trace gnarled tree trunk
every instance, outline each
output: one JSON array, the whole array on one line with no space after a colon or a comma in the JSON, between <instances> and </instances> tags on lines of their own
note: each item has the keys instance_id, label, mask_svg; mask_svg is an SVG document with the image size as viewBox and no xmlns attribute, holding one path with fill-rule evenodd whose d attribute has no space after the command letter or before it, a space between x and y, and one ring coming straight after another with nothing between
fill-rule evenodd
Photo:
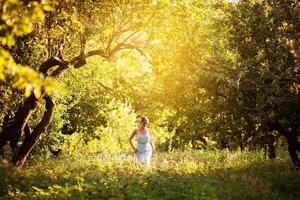
<instances>
[{"instance_id":1,"label":"gnarled tree trunk","mask_svg":"<svg viewBox=\"0 0 300 200\"><path fill-rule=\"evenodd\" d=\"M15 164L19 163L19 160L22 166L27 157L30 152L36 143L40 135L46 130L50 123L52 114L54 105L49 97L45 97L46 94L44 90L38 99L33 93L25 100L23 105L19 107L17 112L11 125L4 129L0 134L0 150L2 150L5 145L9 143L13 150L14 154L12 161ZM69 63L55 57L51 57L40 66L39 71L41 73L46 77L48 76L57 77L64 71L69 67ZM40 104L40 102L44 97L46 100L46 107L47 111L45 112L43 117L40 123L34 131L30 134L30 128L28 124L28 121L34 111ZM21 136L24 131L25 133L25 139L21 145L20 149L17 149L17 144L20 140ZM54 66L58 66L56 70L53 71L51 75L48 75L48 71Z\"/></svg>"},{"instance_id":2,"label":"gnarled tree trunk","mask_svg":"<svg viewBox=\"0 0 300 200\"><path fill-rule=\"evenodd\" d=\"M11 146L14 150L18 141L30 117L33 112L37 107L39 103L39 101L35 96L34 94L31 94L25 101L22 107L20 107L16 114L13 122L8 128L4 129L0 135L0 150L9 142Z\"/></svg>"},{"instance_id":3,"label":"gnarled tree trunk","mask_svg":"<svg viewBox=\"0 0 300 200\"><path fill-rule=\"evenodd\" d=\"M298 115L292 125L291 130L287 130L282 126L278 120L276 122L270 123L269 122L269 126L272 130L276 130L277 131L287 139L288 147L289 154L293 163L296 168L299 168L300 166L300 161L298 157L297 152L300 152L300 144L298 140L299 131L298 130L299 124L298 119Z\"/></svg>"},{"instance_id":4,"label":"gnarled tree trunk","mask_svg":"<svg viewBox=\"0 0 300 200\"><path fill-rule=\"evenodd\" d=\"M52 120L54 105L52 99L48 96L45 97L46 103L46 110L40 122L31 134L26 134L23 142L21 146L18 151L15 152L12 159L12 163L15 165L22 167L26 160L29 154L32 150L42 134L42 133L46 131Z\"/></svg>"}]
</instances>

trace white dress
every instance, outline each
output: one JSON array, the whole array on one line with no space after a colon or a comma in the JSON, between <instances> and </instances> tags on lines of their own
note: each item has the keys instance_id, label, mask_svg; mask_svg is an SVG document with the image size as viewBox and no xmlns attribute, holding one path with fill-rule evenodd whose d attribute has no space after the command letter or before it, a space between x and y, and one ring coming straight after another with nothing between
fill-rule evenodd
<instances>
[{"instance_id":1,"label":"white dress","mask_svg":"<svg viewBox=\"0 0 300 200\"><path fill-rule=\"evenodd\" d=\"M152 147L150 143L151 137L150 132L147 130L143 131L145 132L140 132L140 130L137 130L137 136L136 134L137 144L137 152L135 153L137 157L138 161L138 165L139 167L143 165L144 164L150 165L151 158L152 152Z\"/></svg>"}]
</instances>

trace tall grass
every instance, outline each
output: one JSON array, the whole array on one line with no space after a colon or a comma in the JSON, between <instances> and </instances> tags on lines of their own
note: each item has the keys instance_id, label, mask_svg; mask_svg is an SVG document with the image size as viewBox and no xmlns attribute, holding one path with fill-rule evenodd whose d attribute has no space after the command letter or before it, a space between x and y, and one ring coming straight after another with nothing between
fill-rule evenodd
<instances>
[{"instance_id":1,"label":"tall grass","mask_svg":"<svg viewBox=\"0 0 300 200\"><path fill-rule=\"evenodd\" d=\"M264 159L263 152L250 152L208 151L202 150L200 151L187 151L183 152L175 151L168 153L155 153L153 157L152 169L136 169L134 156L130 154L103 154L68 156L57 158L32 160L23 170L12 169L10 165L4 162L0 163L0 198L5 199L179 199L206 199L210 200L225 199L300 199L300 174L292 168L287 156L283 155L278 159L274 161Z\"/></svg>"}]
</instances>

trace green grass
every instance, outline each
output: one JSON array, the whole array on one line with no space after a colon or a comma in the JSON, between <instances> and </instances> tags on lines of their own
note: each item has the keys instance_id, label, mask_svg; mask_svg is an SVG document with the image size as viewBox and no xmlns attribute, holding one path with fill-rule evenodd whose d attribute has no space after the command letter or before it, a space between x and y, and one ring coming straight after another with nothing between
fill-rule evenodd
<instances>
[{"instance_id":1,"label":"green grass","mask_svg":"<svg viewBox=\"0 0 300 200\"><path fill-rule=\"evenodd\" d=\"M287 155L274 161L265 160L260 152L255 152L201 151L190 151L185 152L159 153L154 154L152 171L136 169L134 160L132 155L114 155L108 154L69 156L63 156L59 158L43 159L34 159L22 170L14 170L4 162L0 163L0 199L7 199L179 199L205 199L209 200L232 199L236 200L243 199L300 199L300 173L293 169Z\"/></svg>"}]
</instances>

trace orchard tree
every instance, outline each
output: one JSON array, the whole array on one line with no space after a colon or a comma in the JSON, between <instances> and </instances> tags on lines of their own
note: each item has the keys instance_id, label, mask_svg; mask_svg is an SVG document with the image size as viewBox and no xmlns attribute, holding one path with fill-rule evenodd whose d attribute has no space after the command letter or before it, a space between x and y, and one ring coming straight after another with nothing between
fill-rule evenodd
<instances>
[{"instance_id":1,"label":"orchard tree","mask_svg":"<svg viewBox=\"0 0 300 200\"><path fill-rule=\"evenodd\" d=\"M161 14L164 5L158 4L147 3L140 1L87 1L58 1L52 12L45 13L45 22L39 21L33 24L33 30L28 35L33 48L38 49L35 45L39 45L39 53L40 59L36 61L39 65L34 67L45 80L52 79L59 79L70 67L79 68L85 65L89 57L95 56L99 56L105 59L111 59L121 51L135 51L146 57L144 51L152 38L152 31L159 22L155 16ZM22 166L30 153L41 136L50 125L55 105L54 98L47 87L42 86L40 91L35 90L28 96L15 114L10 124L3 129L0 135L0 150L8 143L14 150L12 161L14 165ZM39 105L44 101L45 110L39 123L31 130L28 120ZM25 2L21 5L25 13L32 5ZM15 18L20 17L20 13L17 13ZM18 141L21 141L21 146L17 146ZM17 12L14 7L12 12ZM40 5L36 1L34 4ZM20 137L24 133L24 137Z\"/></svg>"},{"instance_id":2,"label":"orchard tree","mask_svg":"<svg viewBox=\"0 0 300 200\"><path fill-rule=\"evenodd\" d=\"M236 92L239 104L244 106L244 112L250 112L253 118L259 119L256 127L264 129L265 135L273 131L277 131L287 139L289 152L292 160L296 167L300 167L300 162L296 154L300 149L300 145L298 141L299 129L299 108L300 98L298 93L299 73L299 48L297 44L299 40L300 15L299 11L300 1L286 0L281 1L265 0L263 1L239 1L232 3L229 9L229 24L231 28L230 42L232 50L236 52L238 56L236 62L236 81L237 83ZM272 134L267 137L272 144L276 141L276 135Z\"/></svg>"}]
</instances>

